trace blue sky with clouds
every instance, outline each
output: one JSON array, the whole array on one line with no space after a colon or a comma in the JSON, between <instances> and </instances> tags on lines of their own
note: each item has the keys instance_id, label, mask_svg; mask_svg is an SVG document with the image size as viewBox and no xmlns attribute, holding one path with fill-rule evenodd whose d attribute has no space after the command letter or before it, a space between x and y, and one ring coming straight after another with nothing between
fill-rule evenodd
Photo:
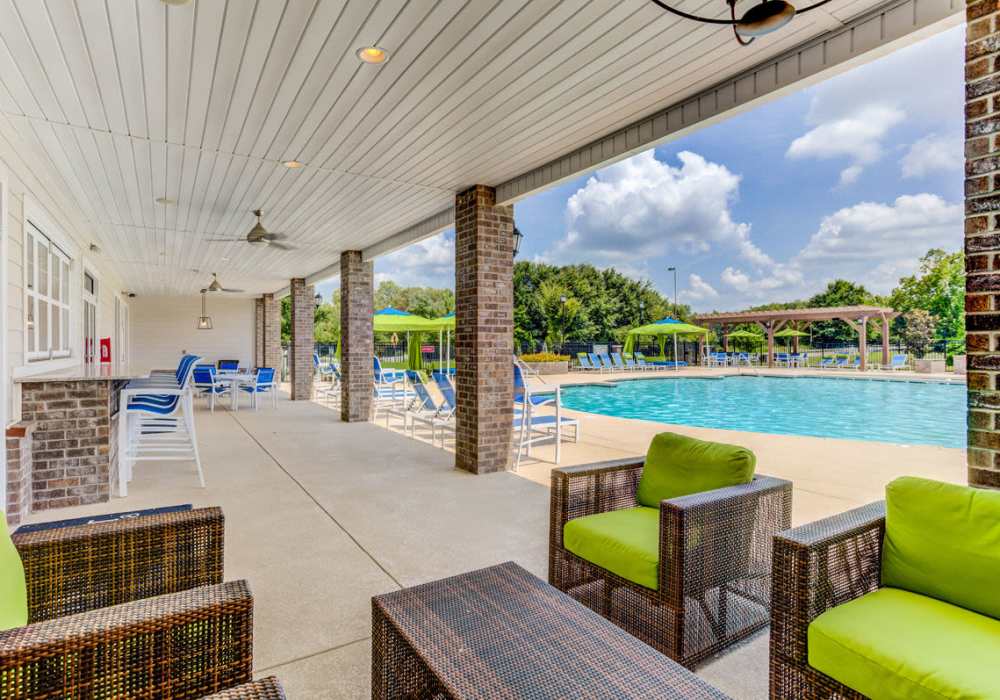
<instances>
[{"instance_id":1,"label":"blue sky with clouds","mask_svg":"<svg viewBox=\"0 0 1000 700\"><path fill-rule=\"evenodd\" d=\"M903 275L913 273L918 258L932 246L957 251L962 241L963 28L958 27L639 155L516 203L515 218L524 235L521 258L557 263L586 262L649 278L664 294L672 294L673 280L666 267L677 266L680 301L700 310L730 309L809 296L839 276L862 282L874 292L887 293ZM403 285L453 286L453 231L448 231L375 261L376 280L391 279ZM334 285L323 285L326 296Z\"/></svg>"}]
</instances>

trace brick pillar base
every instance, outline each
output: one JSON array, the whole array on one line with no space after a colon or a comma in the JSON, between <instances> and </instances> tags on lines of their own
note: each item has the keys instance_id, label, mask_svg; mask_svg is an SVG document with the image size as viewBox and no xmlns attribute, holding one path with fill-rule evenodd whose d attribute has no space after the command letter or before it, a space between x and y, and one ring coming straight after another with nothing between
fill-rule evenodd
<instances>
[{"instance_id":1,"label":"brick pillar base","mask_svg":"<svg viewBox=\"0 0 1000 700\"><path fill-rule=\"evenodd\" d=\"M369 420L372 408L374 335L373 330L374 297L373 290L373 263L363 262L361 251L344 251L340 259L341 308L341 419L346 422L357 422Z\"/></svg>"},{"instance_id":2,"label":"brick pillar base","mask_svg":"<svg viewBox=\"0 0 1000 700\"><path fill-rule=\"evenodd\" d=\"M264 294L262 299L263 317L262 362L260 366L274 368L276 379L280 379L282 366L281 329L281 302L272 294Z\"/></svg>"},{"instance_id":3,"label":"brick pillar base","mask_svg":"<svg viewBox=\"0 0 1000 700\"><path fill-rule=\"evenodd\" d=\"M314 298L315 290L313 286L306 284L304 279L297 278L290 281L291 303L291 334L289 352L289 360L291 391L291 400L308 400L312 398L314 374L313 355L315 347L314 334L315 302Z\"/></svg>"},{"instance_id":4,"label":"brick pillar base","mask_svg":"<svg viewBox=\"0 0 1000 700\"><path fill-rule=\"evenodd\" d=\"M512 357L513 349L513 207L496 205L495 189L484 186L476 186L457 195L455 212L456 298L456 467L476 474L508 470L511 460L513 381Z\"/></svg>"},{"instance_id":5,"label":"brick pillar base","mask_svg":"<svg viewBox=\"0 0 1000 700\"><path fill-rule=\"evenodd\" d=\"M6 465L6 494L7 502L5 508L7 525L12 527L18 525L32 510L32 438L33 424L20 423L6 429L6 441L7 456Z\"/></svg>"},{"instance_id":6,"label":"brick pillar base","mask_svg":"<svg viewBox=\"0 0 1000 700\"><path fill-rule=\"evenodd\" d=\"M966 158L965 205L966 301L968 409L968 477L970 484L1000 488L1000 214L1000 63L1000 34L998 24L1000 5L994 0L981 0L967 5L966 94Z\"/></svg>"},{"instance_id":7,"label":"brick pillar base","mask_svg":"<svg viewBox=\"0 0 1000 700\"><path fill-rule=\"evenodd\" d=\"M253 354L251 360L254 366L260 366L264 365L263 359L264 357L264 306L263 299L254 299L254 327L255 341Z\"/></svg>"}]
</instances>

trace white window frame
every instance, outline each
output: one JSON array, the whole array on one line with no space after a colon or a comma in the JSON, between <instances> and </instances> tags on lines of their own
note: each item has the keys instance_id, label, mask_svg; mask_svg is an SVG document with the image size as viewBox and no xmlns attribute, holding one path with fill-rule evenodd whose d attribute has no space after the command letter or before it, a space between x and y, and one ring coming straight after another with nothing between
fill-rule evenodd
<instances>
[{"instance_id":1,"label":"white window frame","mask_svg":"<svg viewBox=\"0 0 1000 700\"><path fill-rule=\"evenodd\" d=\"M10 421L10 415L8 403L11 389L9 382L8 354L7 350L8 334L7 318L8 314L8 292L7 288L8 268L8 221L9 217L8 198L8 185L7 174L4 166L0 164L0 307L2 311L0 315L0 424L6 429ZM6 460L4 458L0 481L0 502L6 507L6 489L7 483Z\"/></svg>"},{"instance_id":2,"label":"white window frame","mask_svg":"<svg viewBox=\"0 0 1000 700\"><path fill-rule=\"evenodd\" d=\"M72 357L72 343L70 330L72 313L72 259L40 225L30 218L26 222L24 240L25 347L25 358L28 363ZM39 348L41 319L36 316L34 327L29 328L27 321L28 310L36 300L46 303L47 348ZM46 285L44 294L39 289L41 267L38 255L40 243L46 252ZM53 347L53 316L59 327L59 347ZM53 296L53 279L58 275L59 297ZM35 350L29 350L30 340L34 341ZM32 280L28 279L29 266L32 274ZM64 311L67 322L63 323Z\"/></svg>"},{"instance_id":3,"label":"white window frame","mask_svg":"<svg viewBox=\"0 0 1000 700\"><path fill-rule=\"evenodd\" d=\"M79 282L81 292L79 309L82 329L82 349L81 354L83 362L89 361L93 364L99 364L100 360L100 298L101 282L99 274L85 261L80 275ZM93 305L94 319L94 330L93 347L91 348L92 356L88 358L86 344L88 329L86 325L85 311L88 304ZM93 293L86 291L86 276L92 277L94 284L94 289Z\"/></svg>"}]
</instances>

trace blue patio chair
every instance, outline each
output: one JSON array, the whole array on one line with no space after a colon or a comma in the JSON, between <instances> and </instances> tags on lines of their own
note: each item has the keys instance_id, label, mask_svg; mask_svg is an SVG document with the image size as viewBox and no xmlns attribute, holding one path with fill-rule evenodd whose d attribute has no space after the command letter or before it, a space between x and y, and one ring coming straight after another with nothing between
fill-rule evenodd
<instances>
[{"instance_id":1,"label":"blue patio chair","mask_svg":"<svg viewBox=\"0 0 1000 700\"><path fill-rule=\"evenodd\" d=\"M613 372L615 368L610 358L607 353L601 353L597 355L603 369L609 372Z\"/></svg>"},{"instance_id":2,"label":"blue patio chair","mask_svg":"<svg viewBox=\"0 0 1000 700\"><path fill-rule=\"evenodd\" d=\"M643 353L637 351L634 354L636 361L641 368L652 371L658 371L664 369L662 365L648 361L645 357Z\"/></svg>"},{"instance_id":3,"label":"blue patio chair","mask_svg":"<svg viewBox=\"0 0 1000 700\"><path fill-rule=\"evenodd\" d=\"M275 409L277 406L277 385L275 381L275 368L259 367L256 370L253 383L241 384L239 389L251 397L251 405L255 410L259 410L259 404L258 397L262 394L270 394L272 398L272 404Z\"/></svg>"},{"instance_id":4,"label":"blue patio chair","mask_svg":"<svg viewBox=\"0 0 1000 700\"><path fill-rule=\"evenodd\" d=\"M744 365L742 366L751 367L751 358L749 352L742 352L737 354L736 358L736 362L737 366Z\"/></svg>"},{"instance_id":5,"label":"blue patio chair","mask_svg":"<svg viewBox=\"0 0 1000 700\"><path fill-rule=\"evenodd\" d=\"M599 370L601 367L596 367L592 365L588 357L587 353L580 352L577 353L577 357L580 369L584 371L590 371Z\"/></svg>"},{"instance_id":6,"label":"blue patio chair","mask_svg":"<svg viewBox=\"0 0 1000 700\"><path fill-rule=\"evenodd\" d=\"M892 356L889 369L894 370L905 370L909 369L908 356L905 354L896 354Z\"/></svg>"},{"instance_id":7,"label":"blue patio chair","mask_svg":"<svg viewBox=\"0 0 1000 700\"><path fill-rule=\"evenodd\" d=\"M579 440L579 425L577 419L561 416L561 392L558 386L533 393L526 383L521 368L514 363L514 404L513 427L518 436L516 449L515 472L519 467L522 453L530 455L531 446L539 442L555 440L555 463L559 464L561 456L562 428L571 426L574 430L574 442ZM534 408L550 405L555 409L555 416L544 415L540 416L534 415Z\"/></svg>"},{"instance_id":8,"label":"blue patio chair","mask_svg":"<svg viewBox=\"0 0 1000 700\"><path fill-rule=\"evenodd\" d=\"M439 407L427 391L420 373L412 370L405 370L404 375L406 383L411 387L406 400L386 408L386 427L390 427L390 420L393 415L402 418L404 431L409 426L411 419L424 414L431 415L438 413Z\"/></svg>"},{"instance_id":9,"label":"blue patio chair","mask_svg":"<svg viewBox=\"0 0 1000 700\"><path fill-rule=\"evenodd\" d=\"M642 369L635 360L631 353L626 353L628 354L624 354L624 358L627 369L634 371L639 371Z\"/></svg>"},{"instance_id":10,"label":"blue patio chair","mask_svg":"<svg viewBox=\"0 0 1000 700\"><path fill-rule=\"evenodd\" d=\"M861 360L860 356L854 356L851 360L848 366L849 368L859 370L861 369Z\"/></svg>"},{"instance_id":11,"label":"blue patio chair","mask_svg":"<svg viewBox=\"0 0 1000 700\"><path fill-rule=\"evenodd\" d=\"M602 372L606 371L606 369L596 353L588 353L588 357L592 366L599 371Z\"/></svg>"},{"instance_id":12,"label":"blue patio chair","mask_svg":"<svg viewBox=\"0 0 1000 700\"><path fill-rule=\"evenodd\" d=\"M219 372L238 372L240 368L239 360L219 360L217 363L217 368Z\"/></svg>"},{"instance_id":13,"label":"blue patio chair","mask_svg":"<svg viewBox=\"0 0 1000 700\"><path fill-rule=\"evenodd\" d=\"M836 358L830 357L822 357L818 365L819 368L822 369L834 368L836 363Z\"/></svg>"},{"instance_id":14,"label":"blue patio chair","mask_svg":"<svg viewBox=\"0 0 1000 700\"><path fill-rule=\"evenodd\" d=\"M454 418L456 409L455 390L448 374L434 370L431 375L442 398L435 415L418 417L416 420L430 427L432 444L436 441L436 435L440 433L440 446L444 448L445 432L449 430L454 431Z\"/></svg>"},{"instance_id":15,"label":"blue patio chair","mask_svg":"<svg viewBox=\"0 0 1000 700\"><path fill-rule=\"evenodd\" d=\"M837 369L844 369L849 368L849 358L846 356L838 356L833 366Z\"/></svg>"},{"instance_id":16,"label":"blue patio chair","mask_svg":"<svg viewBox=\"0 0 1000 700\"><path fill-rule=\"evenodd\" d=\"M614 368L618 370L625 371L630 371L632 368L625 364L620 353L616 352L611 354L611 358L614 364Z\"/></svg>"},{"instance_id":17,"label":"blue patio chair","mask_svg":"<svg viewBox=\"0 0 1000 700\"><path fill-rule=\"evenodd\" d=\"M786 352L779 352L775 354L775 363L779 365L790 366L790 355Z\"/></svg>"},{"instance_id":18,"label":"blue patio chair","mask_svg":"<svg viewBox=\"0 0 1000 700\"><path fill-rule=\"evenodd\" d=\"M405 373L401 371L384 370L380 360L377 356L373 356L375 409L376 413L380 408L401 407L407 399L412 399L414 395L412 391L407 391L405 384Z\"/></svg>"},{"instance_id":19,"label":"blue patio chair","mask_svg":"<svg viewBox=\"0 0 1000 700\"><path fill-rule=\"evenodd\" d=\"M162 461L195 461L201 487L205 485L196 438L191 385L193 370L200 357L192 355L183 357L180 368L184 372L172 382L150 383L129 383L121 390L120 399L123 418L118 431L119 496L127 496L127 484L131 479L135 462L147 460Z\"/></svg>"},{"instance_id":20,"label":"blue patio chair","mask_svg":"<svg viewBox=\"0 0 1000 700\"><path fill-rule=\"evenodd\" d=\"M230 387L225 382L221 382L216 379L216 368L212 365L195 365L193 370L192 383L193 388L206 398L210 406L210 411L214 413L214 402L216 396L228 393Z\"/></svg>"}]
</instances>

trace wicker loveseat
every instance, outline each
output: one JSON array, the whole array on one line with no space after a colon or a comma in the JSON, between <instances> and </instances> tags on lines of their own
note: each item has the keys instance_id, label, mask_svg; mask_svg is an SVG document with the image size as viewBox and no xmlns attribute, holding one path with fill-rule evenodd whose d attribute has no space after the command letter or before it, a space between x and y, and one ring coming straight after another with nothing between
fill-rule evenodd
<instances>
[{"instance_id":1,"label":"wicker loveseat","mask_svg":"<svg viewBox=\"0 0 1000 700\"><path fill-rule=\"evenodd\" d=\"M772 536L791 525L791 482L764 476L746 476L747 483L700 491L656 502L656 506L643 506L642 479L647 460L623 460L556 469L552 473L549 566L549 582L655 648L688 667L768 625ZM635 561L610 562L596 553L567 541L584 522L599 527L607 519L612 549L620 549ZM696 455L703 446L733 448L671 435L667 439L684 450L693 445ZM654 438L651 455L657 442L669 433Z\"/></svg>"},{"instance_id":2,"label":"wicker loveseat","mask_svg":"<svg viewBox=\"0 0 1000 700\"><path fill-rule=\"evenodd\" d=\"M12 535L0 532L9 573L11 540L23 564L29 624L0 631L0 697L8 699L87 697L200 697L252 680L252 598L246 581L223 583L223 516L219 507ZM7 576L0 588L14 580Z\"/></svg>"},{"instance_id":3,"label":"wicker loveseat","mask_svg":"<svg viewBox=\"0 0 1000 700\"><path fill-rule=\"evenodd\" d=\"M913 478L901 478L888 485L885 500L784 532L775 538L770 661L771 697L777 700L831 698L853 700L868 697L909 700L1000 697L1000 594L1000 493Z\"/></svg>"}]
</instances>

